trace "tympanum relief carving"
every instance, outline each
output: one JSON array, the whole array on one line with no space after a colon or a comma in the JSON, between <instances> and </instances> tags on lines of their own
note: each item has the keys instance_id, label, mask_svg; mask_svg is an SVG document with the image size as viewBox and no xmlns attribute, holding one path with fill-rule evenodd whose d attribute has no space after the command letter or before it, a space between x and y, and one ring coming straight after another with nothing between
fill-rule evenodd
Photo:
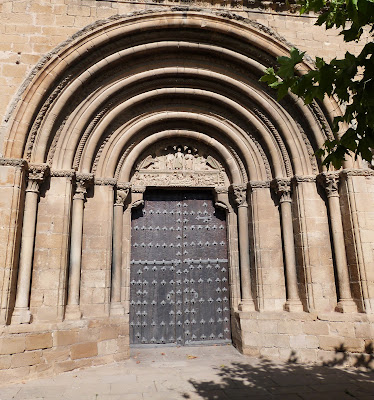
<instances>
[{"instance_id":1,"label":"tympanum relief carving","mask_svg":"<svg viewBox=\"0 0 374 400\"><path fill-rule=\"evenodd\" d=\"M225 186L225 172L221 164L217 159L204 149L186 145L174 145L170 146L156 148L145 153L137 165L131 181L134 185L145 186L173 186L210 187Z\"/></svg>"}]
</instances>

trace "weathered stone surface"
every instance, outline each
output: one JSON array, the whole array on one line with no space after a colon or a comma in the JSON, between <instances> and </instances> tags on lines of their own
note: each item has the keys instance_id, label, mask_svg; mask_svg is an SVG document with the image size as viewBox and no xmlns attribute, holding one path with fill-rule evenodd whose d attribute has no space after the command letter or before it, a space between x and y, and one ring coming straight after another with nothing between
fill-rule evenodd
<instances>
[{"instance_id":1,"label":"weathered stone surface","mask_svg":"<svg viewBox=\"0 0 374 400\"><path fill-rule=\"evenodd\" d=\"M14 337L0 338L0 354L9 354L20 353L24 351L25 349L25 338L21 336L22 337Z\"/></svg>"},{"instance_id":2,"label":"weathered stone surface","mask_svg":"<svg viewBox=\"0 0 374 400\"><path fill-rule=\"evenodd\" d=\"M41 362L41 355L42 355L41 351L25 351L27 352L12 355L11 362L11 368L15 368L20 367L29 366L42 363Z\"/></svg>"},{"instance_id":3,"label":"weathered stone surface","mask_svg":"<svg viewBox=\"0 0 374 400\"><path fill-rule=\"evenodd\" d=\"M25 346L26 350L31 350L42 349L51 348L52 346L52 333L42 333L40 334L30 335L26 336L25 341Z\"/></svg>"},{"instance_id":4,"label":"weathered stone surface","mask_svg":"<svg viewBox=\"0 0 374 400\"><path fill-rule=\"evenodd\" d=\"M89 342L91 343L86 343L76 344L71 347L71 356L72 360L87 358L93 357L98 355L98 344L95 342Z\"/></svg>"}]
</instances>

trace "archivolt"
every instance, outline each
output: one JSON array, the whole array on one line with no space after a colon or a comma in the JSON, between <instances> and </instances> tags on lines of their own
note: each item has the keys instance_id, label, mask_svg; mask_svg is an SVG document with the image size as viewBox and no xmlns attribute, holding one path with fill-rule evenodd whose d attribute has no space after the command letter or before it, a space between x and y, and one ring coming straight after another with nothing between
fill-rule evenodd
<instances>
[{"instance_id":1,"label":"archivolt","mask_svg":"<svg viewBox=\"0 0 374 400\"><path fill-rule=\"evenodd\" d=\"M119 17L89 28L76 35L66 46L53 54L43 68L31 81L10 121L4 153L6 157L25 158L32 162L47 162L55 169L69 169L73 167L82 172L95 172L98 177L113 178L123 162L126 172L127 164L124 158L131 153L128 148L139 148L139 143L149 135L160 137L165 133L185 136L213 137L211 144L228 149L235 166L234 171L244 169L241 173L242 179L267 180L271 178L315 173L315 161L311 160L313 151L324 142L326 135L317 121L322 121L318 107L308 108L290 96L280 105L266 87L259 84L258 79L266 67L274 65L276 56L288 54L288 45L261 25L245 19L238 21L207 12L163 10L145 14ZM337 108L327 99L323 107L327 114ZM326 118L323 125L329 126Z\"/></svg>"}]
</instances>

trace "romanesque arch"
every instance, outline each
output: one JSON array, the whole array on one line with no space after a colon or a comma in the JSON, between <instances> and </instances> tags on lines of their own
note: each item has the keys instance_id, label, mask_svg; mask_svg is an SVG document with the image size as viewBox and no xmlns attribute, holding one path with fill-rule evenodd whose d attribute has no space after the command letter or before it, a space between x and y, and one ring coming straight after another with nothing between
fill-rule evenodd
<instances>
[{"instance_id":1,"label":"romanesque arch","mask_svg":"<svg viewBox=\"0 0 374 400\"><path fill-rule=\"evenodd\" d=\"M352 264L348 270L338 192L338 173L328 173L313 154L331 134L329 123L338 109L332 99L306 106L291 95L280 103L259 80L265 68L274 65L277 57L288 53L290 44L259 24L243 18L228 18L224 14L195 11L171 10L139 13L99 22L81 31L45 58L29 77L7 118L4 149L5 165L20 165L25 178L24 197L24 214L18 216L18 225L23 228L20 237L20 258L13 257L12 274L9 279L3 319L13 324L46 321L61 321L116 316L126 319L129 309L130 209L141 205L146 187L201 187L214 191L216 204L227 211L229 228L231 307L234 341L239 347L246 348L243 321L250 320L253 312L332 312L336 307L343 312L354 312L371 308L363 269ZM160 172L155 168L141 181L139 177L146 155L154 165L159 149L168 147L196 149L195 158L202 157L204 168L194 171L171 171L182 183L153 177ZM220 180L207 179L209 166L199 152L200 148L218 164L224 177ZM312 67L305 62L302 69L307 70ZM327 189L327 197L317 182Z\"/></svg>"}]
</instances>

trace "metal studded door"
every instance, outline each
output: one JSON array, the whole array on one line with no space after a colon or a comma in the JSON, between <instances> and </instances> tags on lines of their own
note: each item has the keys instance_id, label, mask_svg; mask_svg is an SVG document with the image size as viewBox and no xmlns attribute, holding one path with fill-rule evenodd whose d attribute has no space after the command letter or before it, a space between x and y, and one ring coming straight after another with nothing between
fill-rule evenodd
<instances>
[{"instance_id":1,"label":"metal studded door","mask_svg":"<svg viewBox=\"0 0 374 400\"><path fill-rule=\"evenodd\" d=\"M213 208L212 194L208 191L158 191L146 191L144 198L144 208L134 211L132 217L131 264L130 281L130 339L132 344L175 344L179 345L230 341L230 321L226 224L224 211Z\"/></svg>"}]
</instances>

